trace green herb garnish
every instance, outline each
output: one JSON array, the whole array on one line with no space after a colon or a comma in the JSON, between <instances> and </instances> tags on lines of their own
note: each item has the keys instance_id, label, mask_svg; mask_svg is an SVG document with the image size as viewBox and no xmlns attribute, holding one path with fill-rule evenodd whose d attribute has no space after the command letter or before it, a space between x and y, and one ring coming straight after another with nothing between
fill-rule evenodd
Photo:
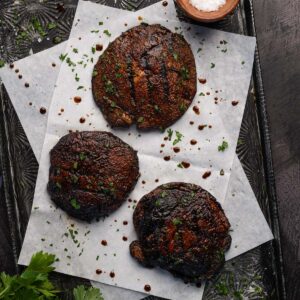
<instances>
[{"instance_id":1,"label":"green herb garnish","mask_svg":"<svg viewBox=\"0 0 300 300\"><path fill-rule=\"evenodd\" d=\"M186 67L182 67L180 71L180 73L181 77L185 80L188 80L189 78L189 71Z\"/></svg>"},{"instance_id":2,"label":"green herb garnish","mask_svg":"<svg viewBox=\"0 0 300 300\"><path fill-rule=\"evenodd\" d=\"M182 224L182 221L180 219L176 218L175 217L172 221L173 225L177 226L178 225Z\"/></svg>"},{"instance_id":3,"label":"green herb garnish","mask_svg":"<svg viewBox=\"0 0 300 300\"><path fill-rule=\"evenodd\" d=\"M102 32L107 35L109 37L111 37L111 34L107 29Z\"/></svg>"},{"instance_id":4,"label":"green herb garnish","mask_svg":"<svg viewBox=\"0 0 300 300\"><path fill-rule=\"evenodd\" d=\"M223 152L227 149L229 145L228 146L228 142L224 141L223 141L221 145L218 146L218 151Z\"/></svg>"},{"instance_id":5,"label":"green herb garnish","mask_svg":"<svg viewBox=\"0 0 300 300\"><path fill-rule=\"evenodd\" d=\"M77 209L76 210L80 209L80 205L75 198L72 198L70 201L71 204L73 208Z\"/></svg>"},{"instance_id":6,"label":"green herb garnish","mask_svg":"<svg viewBox=\"0 0 300 300\"><path fill-rule=\"evenodd\" d=\"M173 145L175 145L181 141L183 136L184 135L179 132L179 131L175 131L176 137L177 138L173 141Z\"/></svg>"},{"instance_id":7,"label":"green herb garnish","mask_svg":"<svg viewBox=\"0 0 300 300\"><path fill-rule=\"evenodd\" d=\"M211 63L211 69L215 67L215 64L213 63Z\"/></svg>"},{"instance_id":8,"label":"green herb garnish","mask_svg":"<svg viewBox=\"0 0 300 300\"><path fill-rule=\"evenodd\" d=\"M50 23L48 23L47 27L49 30L53 29L57 27L57 24L52 22Z\"/></svg>"},{"instance_id":9,"label":"green herb garnish","mask_svg":"<svg viewBox=\"0 0 300 300\"><path fill-rule=\"evenodd\" d=\"M173 135L173 131L170 127L167 131L169 141L171 141Z\"/></svg>"},{"instance_id":10,"label":"green herb garnish","mask_svg":"<svg viewBox=\"0 0 300 300\"><path fill-rule=\"evenodd\" d=\"M64 54L60 54L59 59L62 61L64 61L68 54L68 53Z\"/></svg>"}]
</instances>

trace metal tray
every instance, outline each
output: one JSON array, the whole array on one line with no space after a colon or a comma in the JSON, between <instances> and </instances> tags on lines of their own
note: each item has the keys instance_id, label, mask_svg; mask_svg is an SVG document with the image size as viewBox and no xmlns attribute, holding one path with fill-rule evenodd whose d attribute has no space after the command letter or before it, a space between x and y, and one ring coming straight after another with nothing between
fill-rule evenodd
<instances>
[{"instance_id":1,"label":"metal tray","mask_svg":"<svg viewBox=\"0 0 300 300\"><path fill-rule=\"evenodd\" d=\"M222 271L207 285L203 299L286 299L280 242L277 206L272 163L268 122L258 51L255 54L254 70L238 143L237 153L263 212L275 236L275 240L267 243L240 256L227 262ZM1 233L5 236L8 246L0 246L0 269L13 273L20 271L17 260L25 233L30 214L38 165L23 129L2 83L0 83L0 212ZM78 0L52 1L27 1L15 2L11 0L0 0L0 58L10 62L29 55L31 48L34 53L50 47L56 43L68 39ZM234 13L223 20L208 26L226 31L255 36L255 27L252 0L242 0ZM50 22L55 22L57 27L49 31L48 35L39 43L39 37L34 30L30 31L25 39L20 39L16 44L16 38L30 21L35 16L44 27ZM65 290L64 299L71 299L70 289L80 283L90 284L86 280L65 275L54 273L52 278L60 288ZM95 2L125 9L134 10L153 4L156 0L99 0ZM148 296L147 300L159 298ZM185 18L180 11L180 18Z\"/></svg>"}]
</instances>

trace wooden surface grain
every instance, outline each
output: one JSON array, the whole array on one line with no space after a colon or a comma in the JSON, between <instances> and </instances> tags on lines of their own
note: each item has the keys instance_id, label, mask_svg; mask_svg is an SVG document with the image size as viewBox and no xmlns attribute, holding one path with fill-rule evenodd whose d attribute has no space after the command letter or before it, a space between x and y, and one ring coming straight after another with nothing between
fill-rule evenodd
<instances>
[{"instance_id":1,"label":"wooden surface grain","mask_svg":"<svg viewBox=\"0 0 300 300\"><path fill-rule=\"evenodd\" d=\"M287 296L288 300L300 300L300 132L300 36L300 0L274 0L270 1L262 0L255 0L254 5L255 23L265 92L271 132L271 141L277 194L279 207L280 225Z\"/></svg>"}]
</instances>

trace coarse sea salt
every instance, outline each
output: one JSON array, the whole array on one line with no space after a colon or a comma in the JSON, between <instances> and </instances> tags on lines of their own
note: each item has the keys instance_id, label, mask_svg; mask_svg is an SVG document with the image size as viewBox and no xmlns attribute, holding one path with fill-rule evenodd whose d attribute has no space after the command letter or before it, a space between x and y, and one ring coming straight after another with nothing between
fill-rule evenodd
<instances>
[{"instance_id":1,"label":"coarse sea salt","mask_svg":"<svg viewBox=\"0 0 300 300\"><path fill-rule=\"evenodd\" d=\"M226 3L226 0L189 0L191 4L199 10L208 12L215 11L216 11L222 6Z\"/></svg>"}]
</instances>

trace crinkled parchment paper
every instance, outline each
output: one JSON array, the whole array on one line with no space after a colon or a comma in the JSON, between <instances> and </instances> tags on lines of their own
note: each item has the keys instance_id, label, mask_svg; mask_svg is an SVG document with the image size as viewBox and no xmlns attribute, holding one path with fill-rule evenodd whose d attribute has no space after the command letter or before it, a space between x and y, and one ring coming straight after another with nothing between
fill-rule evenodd
<instances>
[{"instance_id":1,"label":"crinkled parchment paper","mask_svg":"<svg viewBox=\"0 0 300 300\"><path fill-rule=\"evenodd\" d=\"M131 13L112 22L109 18L113 18L118 10L89 3L80 2L71 36L76 38L70 39L67 50L63 50L64 44L36 55L34 77L30 71L33 58L27 58L15 64L27 73L25 79L35 84L29 88L27 97L34 102L44 93L45 99L35 103L38 115L39 104L48 107L59 64L54 67L49 63L57 58L58 51L68 52L72 60L76 62L85 54L96 61L99 52L92 55L91 48L96 42L105 45L125 29L124 22L130 27L138 24L138 18L149 23L160 23L173 30L175 26L184 31L185 38L191 43L197 62L198 78L207 78L207 84L198 86L198 93L206 96L196 96L193 104L200 107L201 113L198 117L191 108L172 128L184 134L183 141L177 145L183 150L175 156L170 143L166 143L163 154L159 153L159 146L165 135L159 133L143 134L140 138L134 129L127 131L112 131L139 150L140 165L142 177L130 198L138 199L157 185L154 181L158 177L161 183L169 181L181 180L197 183L210 190L222 203L234 230L232 234L233 240L232 246L226 257L228 259L240 254L272 238L271 234L256 201L239 162L234 153L250 79L255 41L250 38L197 27L186 30L190 25L175 21L174 8L171 4L165 9L159 3L136 13ZM125 203L121 209L105 220L91 225L70 219L60 210L54 208L45 191L49 164L48 151L68 129L106 129L106 124L100 112L94 105L89 88L93 64L89 63L82 70L76 68L81 81L74 80L74 74L64 62L54 95L54 101L50 111L48 129L41 162L32 216L28 228L19 263L27 264L32 253L41 249L56 253L61 259L57 266L58 271L84 277L143 292L144 284L151 284L153 294L174 299L185 297L189 299L200 299L202 289L184 285L181 281L158 269L148 270L139 266L128 254L128 244L121 239L125 234L130 242L135 236L131 223L132 203ZM11 85L7 80L14 72L6 70L0 73L16 107L19 107L18 114L23 124L29 114L20 83ZM39 152L37 144L41 145L42 134L37 138L28 134L32 128L32 120L25 129L31 143L35 143L37 158ZM223 153L218 152L217 148L224 136L230 147ZM182 160L190 161L193 165L188 169L177 168L177 163ZM49 84L43 84L43 75L49 68L53 68ZM79 94L83 99L82 104L76 106L71 98ZM209 169L213 173L206 181L201 178L203 171ZM197 129L198 124L210 124L213 128L201 131ZM196 151L188 144L191 137L198 140ZM233 158L234 164L226 199L225 194ZM76 236L77 244L70 236L70 230L79 232ZM161 158L165 155L172 155L172 161L166 162ZM113 36L109 39L102 34L106 28ZM77 120L83 115L88 120L83 125ZM94 272L97 267L106 272L99 276ZM103 247L100 243L101 239L108 240L108 247ZM233 108L231 104L231 100L238 100L239 104ZM108 274L112 270L117 274L113 280ZM220 176L220 168L225 169L225 176ZM123 226L122 220L129 220L129 225ZM72 53L72 48L78 48L78 54ZM60 108L64 108L64 113L58 117ZM101 28L98 24L99 20L105 22ZM45 118L40 121L41 126L45 126ZM194 127L188 124L192 119L195 123ZM25 109L18 104L21 98ZM214 97L218 97L218 104L214 103ZM109 299L113 299L113 294L110 290ZM77 91L79 85L86 87ZM20 92L19 97L11 96ZM98 34L89 31L99 30ZM142 179L146 181L145 185L141 184Z\"/></svg>"}]
</instances>

